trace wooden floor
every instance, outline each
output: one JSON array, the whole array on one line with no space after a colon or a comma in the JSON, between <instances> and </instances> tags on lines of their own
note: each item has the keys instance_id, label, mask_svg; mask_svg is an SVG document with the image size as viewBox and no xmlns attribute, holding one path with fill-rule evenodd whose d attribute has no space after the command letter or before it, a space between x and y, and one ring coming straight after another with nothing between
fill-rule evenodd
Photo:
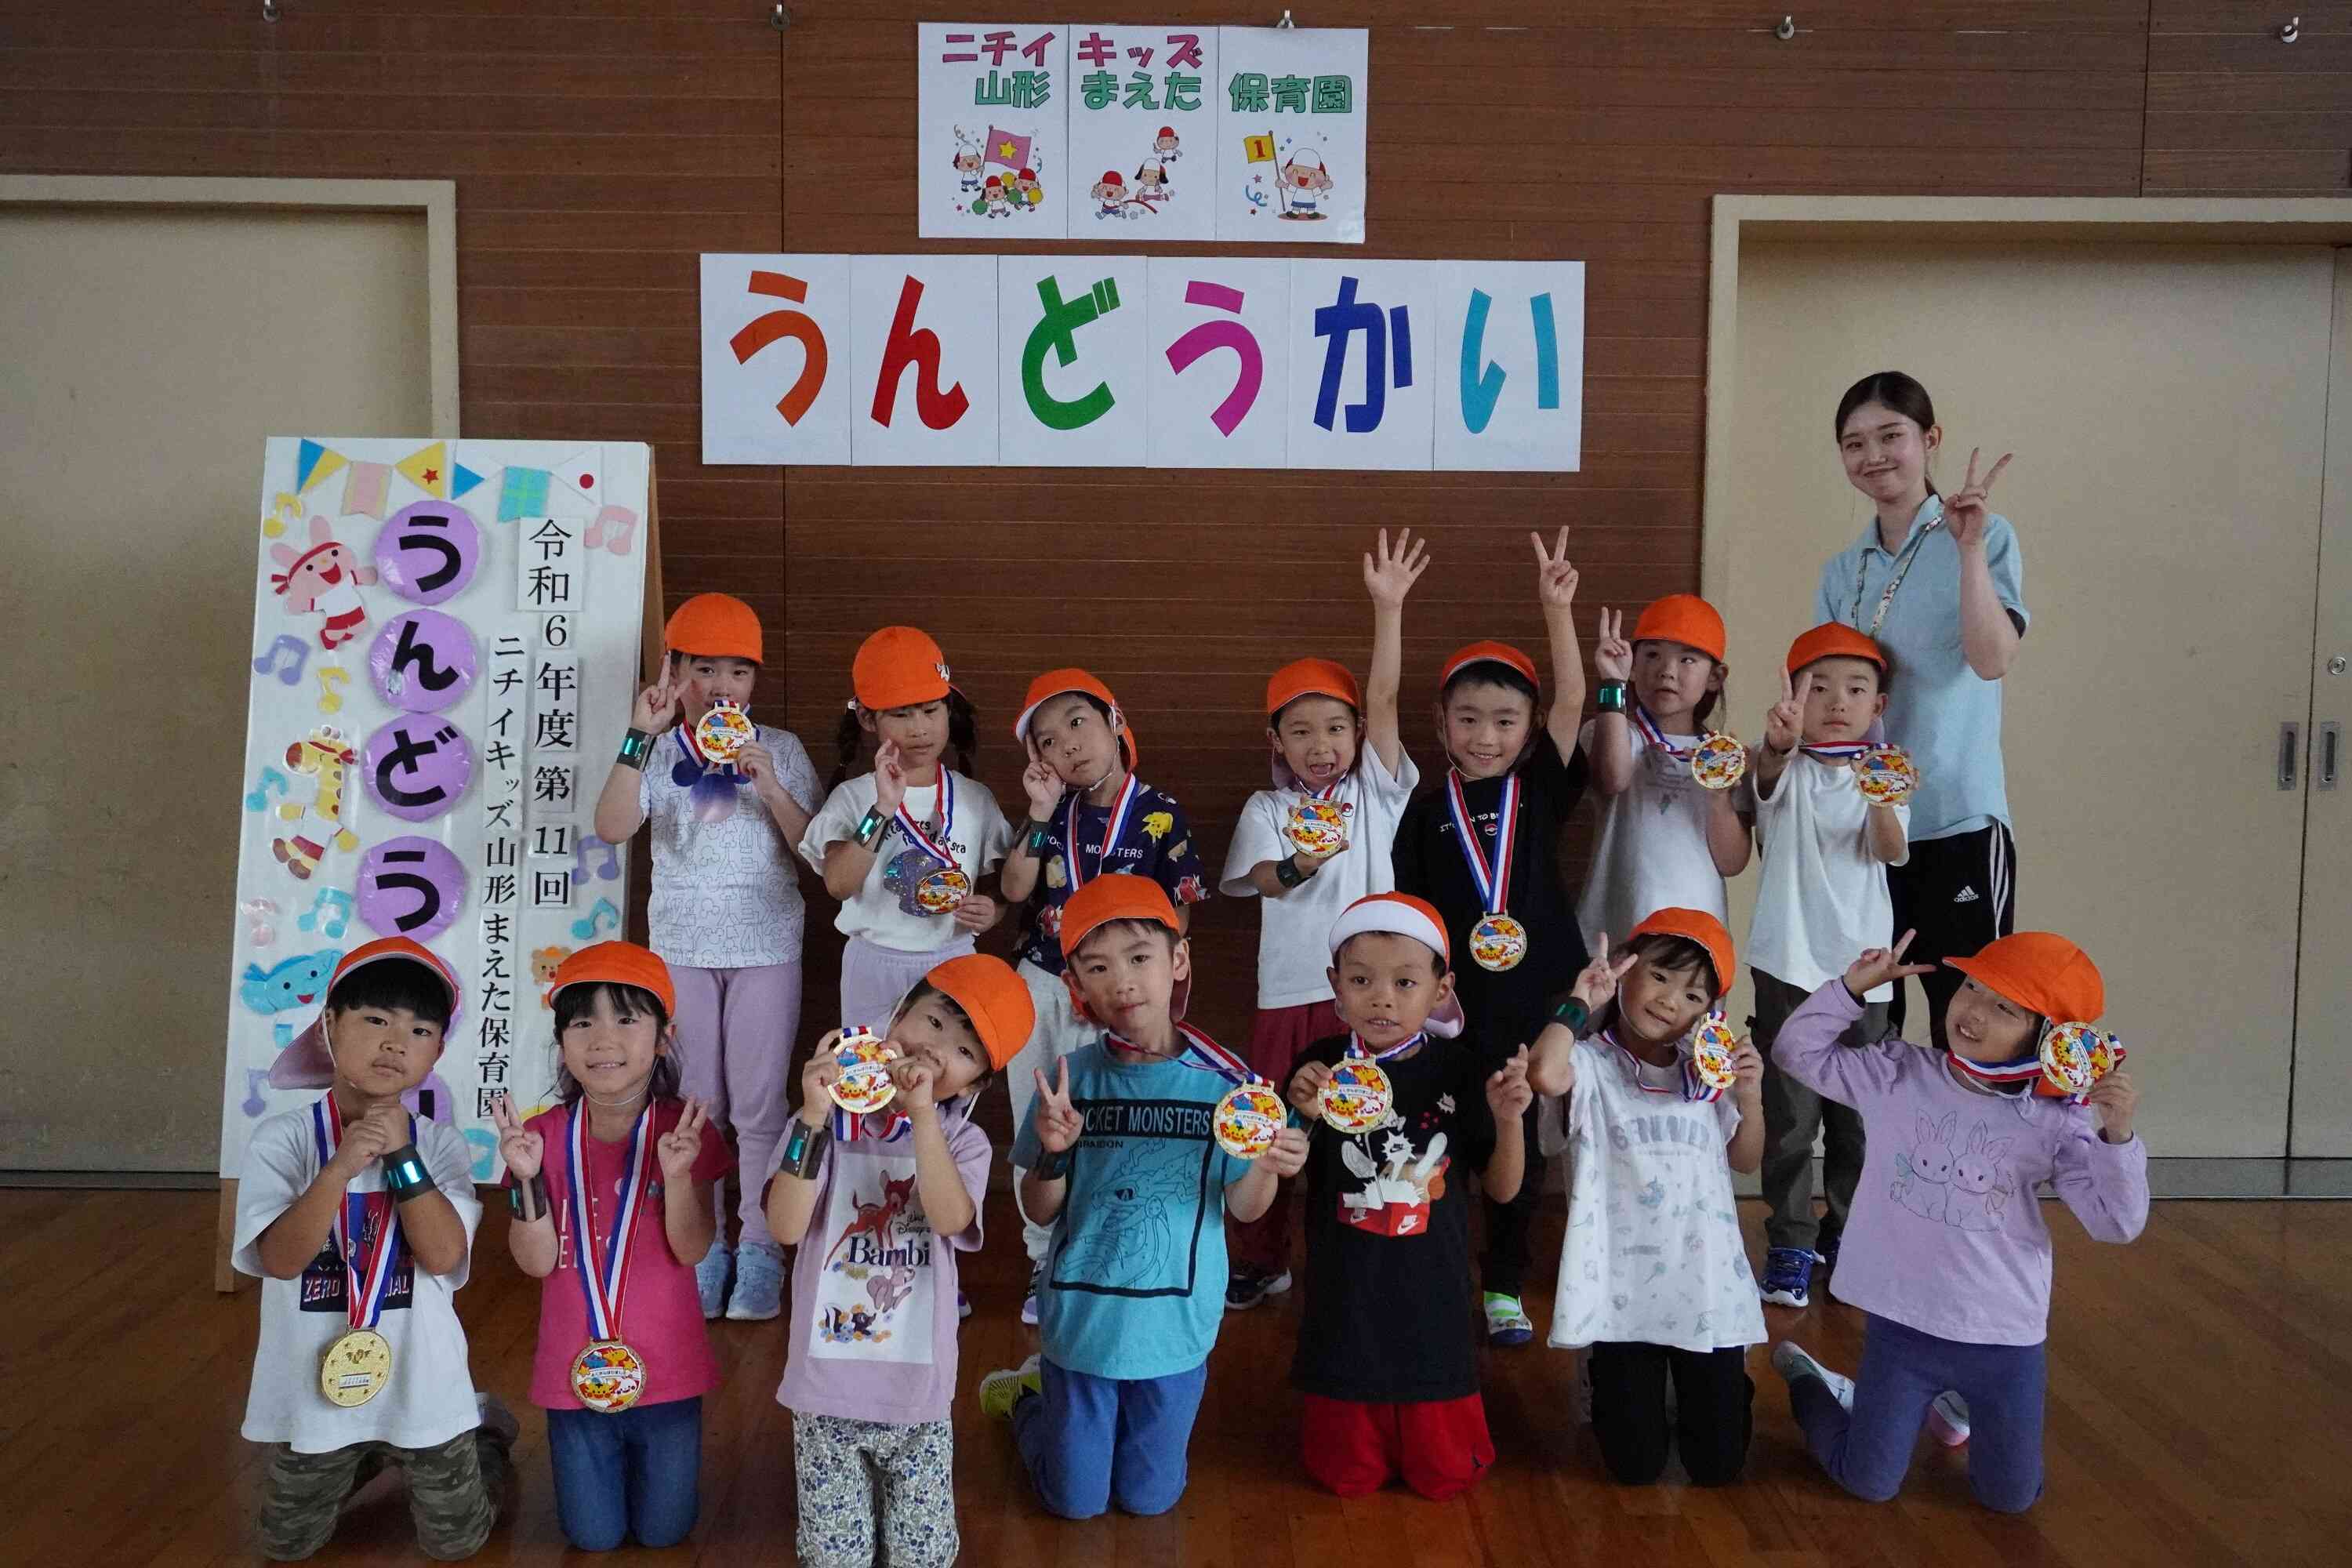
<instances>
[{"instance_id":1,"label":"wooden floor","mask_svg":"<svg viewBox=\"0 0 2352 1568\"><path fill-rule=\"evenodd\" d=\"M967 1275L980 1312L965 1325L957 1472L967 1565L1386 1564L1975 1564L2315 1563L2352 1560L2352 1205L2160 1203L2143 1240L2127 1249L2095 1246L2053 1205L2058 1238L2045 1500L2021 1519L1990 1516L1969 1500L1959 1455L1925 1451L1897 1502L1866 1506L1832 1489L1801 1449L1781 1384L1756 1351L1757 1426L1746 1481L1729 1489L1621 1489L1606 1481L1588 1431L1570 1424L1572 1357L1536 1347L1488 1356L1486 1395L1500 1461L1467 1497L1434 1506L1397 1491L1344 1503L1311 1489L1295 1463L1295 1402L1283 1381L1297 1319L1294 1299L1227 1320L1193 1444L1191 1489L1170 1517L1062 1523L1039 1511L1022 1479L1005 1427L980 1416L970 1393L979 1375L1034 1348L1016 1312L1022 1269L1007 1197L991 1203L992 1241ZM237 1436L258 1319L254 1287L225 1298L207 1289L215 1203L208 1193L0 1192L0 1322L7 1327L0 1468L11 1503L0 1523L0 1563L114 1564L251 1562L248 1526L260 1451ZM608 1558L712 1564L790 1563L794 1520L788 1415L772 1400L784 1352L778 1325L713 1324L727 1384L708 1401L702 1518L688 1547ZM503 1395L523 1419L519 1500L478 1562L540 1563L562 1556L541 1417L525 1401L537 1289L509 1264L495 1212L483 1227L474 1280L459 1296L478 1384ZM320 1563L419 1561L397 1487L386 1479L361 1497ZM1769 1325L1851 1370L1859 1343L1856 1313L1822 1301L1801 1314L1768 1308ZM1538 1258L1557 1257L1558 1216L1538 1232ZM1744 1205L1757 1251L1761 1209Z\"/></svg>"}]
</instances>

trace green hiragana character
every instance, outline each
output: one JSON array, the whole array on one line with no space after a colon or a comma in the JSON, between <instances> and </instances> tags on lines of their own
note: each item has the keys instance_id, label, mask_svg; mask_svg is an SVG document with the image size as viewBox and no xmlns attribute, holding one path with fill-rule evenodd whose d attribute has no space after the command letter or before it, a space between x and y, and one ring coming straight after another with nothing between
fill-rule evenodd
<instances>
[{"instance_id":1,"label":"green hiragana character","mask_svg":"<svg viewBox=\"0 0 2352 1568\"><path fill-rule=\"evenodd\" d=\"M1199 76L1171 72L1165 79L1164 108L1170 110L1187 111L1200 109L1201 103L1198 95L1203 84Z\"/></svg>"},{"instance_id":2,"label":"green hiragana character","mask_svg":"<svg viewBox=\"0 0 2352 1568\"><path fill-rule=\"evenodd\" d=\"M1116 76L1108 71L1098 70L1085 74L1081 79L1083 107L1088 110L1099 110L1108 107L1118 95L1118 86Z\"/></svg>"},{"instance_id":3,"label":"green hiragana character","mask_svg":"<svg viewBox=\"0 0 2352 1568\"><path fill-rule=\"evenodd\" d=\"M1024 396L1034 416L1048 428L1064 431L1077 429L1101 417L1115 405L1116 396L1103 381L1075 400L1055 397L1045 385L1044 359L1050 349L1063 367L1074 363L1076 354L1075 330L1119 307L1116 280L1106 278L1096 282L1089 292L1066 303L1059 292L1057 281L1049 275L1035 285L1044 313L1025 340L1021 365Z\"/></svg>"},{"instance_id":4,"label":"green hiragana character","mask_svg":"<svg viewBox=\"0 0 2352 1568\"><path fill-rule=\"evenodd\" d=\"M1153 101L1152 93L1154 81L1148 72L1139 70L1133 73L1126 87L1122 108L1138 109L1157 111L1159 105Z\"/></svg>"}]
</instances>

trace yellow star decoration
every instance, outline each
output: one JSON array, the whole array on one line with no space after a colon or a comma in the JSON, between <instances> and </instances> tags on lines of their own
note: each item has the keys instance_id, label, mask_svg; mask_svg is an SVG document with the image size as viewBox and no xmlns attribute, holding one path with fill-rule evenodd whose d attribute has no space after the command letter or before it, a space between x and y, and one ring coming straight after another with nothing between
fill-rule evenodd
<instances>
[{"instance_id":1,"label":"yellow star decoration","mask_svg":"<svg viewBox=\"0 0 2352 1568\"><path fill-rule=\"evenodd\" d=\"M1002 158L1009 160L1013 156L1015 151L1014 144L1008 140L999 143L999 153Z\"/></svg>"},{"instance_id":2,"label":"yellow star decoration","mask_svg":"<svg viewBox=\"0 0 2352 1568\"><path fill-rule=\"evenodd\" d=\"M1172 814L1165 812L1153 812L1146 815L1142 820L1142 827L1149 837L1156 843L1173 826Z\"/></svg>"}]
</instances>

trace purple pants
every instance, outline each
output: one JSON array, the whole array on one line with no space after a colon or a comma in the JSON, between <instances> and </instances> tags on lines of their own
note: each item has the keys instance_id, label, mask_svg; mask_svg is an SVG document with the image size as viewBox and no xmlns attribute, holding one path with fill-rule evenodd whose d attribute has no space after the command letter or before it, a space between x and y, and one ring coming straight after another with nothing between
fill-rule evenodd
<instances>
[{"instance_id":1,"label":"purple pants","mask_svg":"<svg viewBox=\"0 0 2352 1568\"><path fill-rule=\"evenodd\" d=\"M669 965L677 996L683 1093L707 1101L713 1125L733 1128L737 1142L741 1244L775 1249L761 1204L761 1186L791 1114L786 1095L801 1005L802 965L797 963L729 969ZM724 1179L719 1186L718 1242L726 1241Z\"/></svg>"},{"instance_id":2,"label":"purple pants","mask_svg":"<svg viewBox=\"0 0 2352 1568\"><path fill-rule=\"evenodd\" d=\"M1884 1502L1898 1493L1932 1402L1943 1390L1955 1390L1968 1402L1971 1432L1969 1451L1969 1483L1980 1504L2001 1513L2023 1512L2038 1499L2042 1488L2042 1434L2046 1377L2045 1347L1967 1343L1935 1337L1874 1314L1867 1316L1864 1347L1850 1415L1821 1380L1804 1375L1790 1383L1790 1403L1813 1455L1839 1485L1864 1500Z\"/></svg>"}]
</instances>

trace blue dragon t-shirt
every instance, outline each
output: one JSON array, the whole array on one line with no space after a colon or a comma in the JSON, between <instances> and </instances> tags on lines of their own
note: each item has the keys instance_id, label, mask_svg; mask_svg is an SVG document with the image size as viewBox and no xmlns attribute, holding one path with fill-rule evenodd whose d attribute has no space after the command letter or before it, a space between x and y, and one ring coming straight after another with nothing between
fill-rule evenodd
<instances>
[{"instance_id":1,"label":"blue dragon t-shirt","mask_svg":"<svg viewBox=\"0 0 2352 1568\"><path fill-rule=\"evenodd\" d=\"M1084 848L1083 870L1087 878L1112 873L1142 875L1159 883L1174 905L1198 903L1210 896L1190 825L1175 799L1147 784L1140 784L1117 843L1104 854L1102 845L1109 827L1110 807L1079 802L1076 832ZM1024 908L1023 937L1016 956L1055 976L1066 969L1060 943L1062 909L1075 889L1069 871L1066 828L1070 802L1067 791L1052 816L1036 889Z\"/></svg>"},{"instance_id":2,"label":"blue dragon t-shirt","mask_svg":"<svg viewBox=\"0 0 2352 1568\"><path fill-rule=\"evenodd\" d=\"M1230 1086L1221 1077L1181 1061L1118 1059L1100 1038L1067 1058L1071 1100L1087 1125L1074 1153L1066 1201L1055 1229L1039 1308L1044 1355L1060 1367L1103 1377L1142 1380L1188 1371L1206 1361L1223 1313L1228 1266L1224 1230L1224 1186L1247 1173L1251 1165L1226 1153L1212 1136L1212 1111ZM1015 1142L1012 1163L1026 1171L1044 1159L1033 1104Z\"/></svg>"}]
</instances>

